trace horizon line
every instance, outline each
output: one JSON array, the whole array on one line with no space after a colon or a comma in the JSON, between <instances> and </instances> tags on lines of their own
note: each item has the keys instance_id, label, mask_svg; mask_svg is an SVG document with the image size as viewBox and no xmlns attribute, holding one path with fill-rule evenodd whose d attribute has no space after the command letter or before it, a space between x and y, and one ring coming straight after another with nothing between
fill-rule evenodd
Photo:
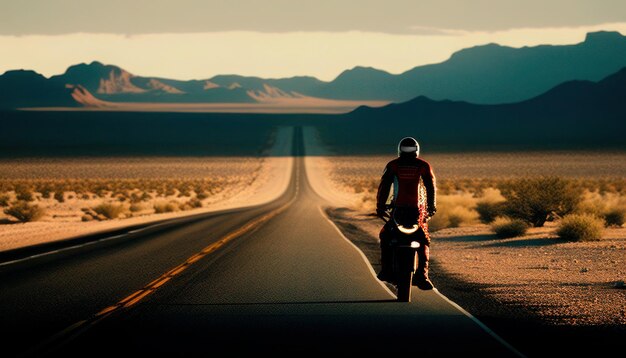
<instances>
[{"instance_id":1,"label":"horizon line","mask_svg":"<svg viewBox=\"0 0 626 358\"><path fill-rule=\"evenodd\" d=\"M304 31L278 34L278 40L272 38L274 47L267 49L258 44L253 36L241 36L252 34L261 36L260 40L268 39L269 34L252 31L232 31L204 33L179 33L141 34L128 36L111 33L98 34L82 32L65 35L0 35L0 44L8 43L6 54L0 61L15 62L1 67L6 71L21 69L34 71L48 78L65 73L68 67L78 64L98 62L119 67L137 76L173 79L181 81L205 80L220 76L231 76L254 77L267 80L275 80L302 77L314 78L323 82L333 82L345 72L359 68L370 68L395 76L401 75L418 67L446 62L460 51L495 44L499 46L518 49L548 45L552 46L575 45L585 42L588 35L594 33L616 33L623 37L626 32L626 23L611 23L592 27L522 28L514 31L530 31L513 34L508 31L468 32L464 36L478 36L465 42L457 35L391 35L373 32L354 31L334 32L319 32ZM318 63L304 56L301 61L290 59L297 63L277 67L271 60L251 62L238 59L229 64L229 56L207 44L208 61L202 61L202 49L197 47L198 40L215 40L217 45L231 46L249 56L255 56L262 59L264 55L277 57L274 51L297 54L297 49L283 46L290 45L289 41L307 39L321 34L323 40L336 40L338 36L324 37L333 34L343 36L325 55L329 57L349 40L370 40L365 35L379 42L370 46L383 46L388 39L399 43L388 47L399 46L397 56L383 55L377 62L366 56L356 56L347 49L353 60L342 59L343 65L338 61L331 67L332 63ZM168 71L158 62L165 46L173 46L190 35L189 51L194 51L192 56L182 56L188 59L197 57L193 73L186 67L181 71L179 56L175 60L170 57ZM69 51L64 62L61 55L56 57L54 65L49 61L42 65L31 52L46 51L31 45L26 52L22 44L32 42L50 47L56 40L67 46L87 47L82 54L74 55L77 51ZM143 57L126 54L124 50L132 50L136 42L147 47L145 52L137 49ZM556 32L551 37L539 32L547 29L564 29L568 31L567 36ZM10 47L16 47L30 56L8 58L11 54ZM220 34L225 35L227 40L247 41L257 47L250 50L242 43L224 41ZM361 44L357 49L371 52L372 48ZM299 72L293 73L275 73L286 68ZM402 52L407 52L419 55L412 60ZM92 37L87 46L80 41ZM222 61L215 60L217 56L225 57ZM302 43L292 43L298 47L303 47ZM107 42L117 46L106 47ZM239 69L232 69L239 62ZM211 71L210 67L222 67ZM489 36L484 34L498 34L498 36ZM315 48L309 51L313 56ZM396 61L395 66L388 61ZM450 43L442 45L446 40ZM400 66L399 61L405 62Z\"/></svg>"}]
</instances>

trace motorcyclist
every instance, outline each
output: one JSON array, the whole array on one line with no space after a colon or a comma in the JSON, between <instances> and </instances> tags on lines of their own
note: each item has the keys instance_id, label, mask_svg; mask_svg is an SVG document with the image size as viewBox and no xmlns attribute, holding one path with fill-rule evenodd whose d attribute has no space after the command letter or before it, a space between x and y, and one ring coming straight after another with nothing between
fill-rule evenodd
<instances>
[{"instance_id":1,"label":"motorcyclist","mask_svg":"<svg viewBox=\"0 0 626 358\"><path fill-rule=\"evenodd\" d=\"M428 218L436 213L435 196L436 192L435 177L429 163L419 158L419 144L413 137L405 137L398 143L398 157L387 164L381 179L377 195L377 216L384 217L387 207L387 202L392 184L393 188L392 211L396 216L415 223L423 221L425 214ZM430 238L427 230L421 228L416 234L416 240L421 244L417 252L418 256L418 265L414 275L412 284L423 290L432 290L433 285L428 276ZM389 244L393 234L393 228L392 219L383 226L380 233L381 259L382 270L377 276L381 281L391 281L391 262L392 249ZM426 208L420 207L420 178L426 190Z\"/></svg>"}]
</instances>

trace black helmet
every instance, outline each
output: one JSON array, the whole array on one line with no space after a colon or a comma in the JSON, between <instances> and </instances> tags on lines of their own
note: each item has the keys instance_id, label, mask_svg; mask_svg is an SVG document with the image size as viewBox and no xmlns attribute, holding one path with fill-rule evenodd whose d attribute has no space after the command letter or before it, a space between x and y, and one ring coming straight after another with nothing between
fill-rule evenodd
<instances>
[{"instance_id":1,"label":"black helmet","mask_svg":"<svg viewBox=\"0 0 626 358\"><path fill-rule=\"evenodd\" d=\"M415 155L416 157L419 156L419 144L414 138L410 137L405 137L399 142L398 147L398 156L400 156L404 153L408 154L410 153Z\"/></svg>"}]
</instances>

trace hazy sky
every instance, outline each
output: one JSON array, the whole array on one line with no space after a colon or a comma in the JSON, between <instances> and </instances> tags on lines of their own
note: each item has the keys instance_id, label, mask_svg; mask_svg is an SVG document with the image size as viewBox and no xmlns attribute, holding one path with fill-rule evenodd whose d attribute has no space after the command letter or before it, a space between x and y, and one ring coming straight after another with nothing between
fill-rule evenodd
<instances>
[{"instance_id":1,"label":"hazy sky","mask_svg":"<svg viewBox=\"0 0 626 358\"><path fill-rule=\"evenodd\" d=\"M35 69L47 76L63 72L68 65L95 60L118 65L140 75L163 76L182 79L207 78L215 74L234 73L267 77L285 77L297 75L311 75L329 81L343 70L357 65L372 66L397 74L418 65L443 61L453 52L462 48L493 42L513 46L577 43L583 40L585 32L606 29L626 33L626 0L392 0L324 0L308 1L286 0L97 0L0 0L0 71L17 68Z\"/></svg>"}]
</instances>

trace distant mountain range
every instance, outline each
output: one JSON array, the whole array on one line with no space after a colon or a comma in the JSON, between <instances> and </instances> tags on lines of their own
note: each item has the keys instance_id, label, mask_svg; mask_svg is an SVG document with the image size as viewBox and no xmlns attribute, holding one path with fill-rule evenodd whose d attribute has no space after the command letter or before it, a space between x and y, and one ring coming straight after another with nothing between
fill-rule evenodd
<instances>
[{"instance_id":1,"label":"distant mountain range","mask_svg":"<svg viewBox=\"0 0 626 358\"><path fill-rule=\"evenodd\" d=\"M538 95L564 82L574 80L598 81L626 66L626 37L616 32L596 32L587 34L585 41L574 45L545 45L532 47L514 48L491 44L460 50L442 63L416 67L401 74L395 75L372 68L358 67L345 71L332 81L327 82L311 77L301 77L270 79L232 75L219 75L208 79L184 81L163 78L137 76L119 67L95 61L89 64L80 64L69 67L65 73L47 79L31 71L9 71L0 77L0 106L7 108L63 106L106 106L106 102L189 103L261 103L278 99L316 98L339 100L403 102L419 96L426 96L435 100L451 100L485 104L497 104L523 101ZM83 96L67 96L67 84L79 90Z\"/></svg>"},{"instance_id":2,"label":"distant mountain range","mask_svg":"<svg viewBox=\"0 0 626 358\"><path fill-rule=\"evenodd\" d=\"M80 85L67 84L47 79L43 76L33 71L21 70L9 71L0 77L0 108L43 107L100 107L105 105L105 102L94 97L90 92Z\"/></svg>"},{"instance_id":3,"label":"distant mountain range","mask_svg":"<svg viewBox=\"0 0 626 358\"><path fill-rule=\"evenodd\" d=\"M451 100L436 101L424 96L417 97L409 101L397 104L392 104L378 108L363 106L349 114L353 116L374 115L382 117L388 115L394 118L409 118L415 120L424 118L422 114L431 115L438 111L447 112L451 114L437 113L439 119L452 116L457 112L465 114L465 119L475 119L477 114L489 112L495 117L508 118L513 114L517 117L539 120L549 119L557 117L565 117L569 118L600 114L600 118L615 120L626 123L626 66L618 71L597 82L576 80L563 83L536 97L516 103L493 105L483 105ZM506 117L502 116L506 112Z\"/></svg>"},{"instance_id":4,"label":"distant mountain range","mask_svg":"<svg viewBox=\"0 0 626 358\"><path fill-rule=\"evenodd\" d=\"M446 151L454 153L459 152L529 150L626 150L626 68L599 81L571 81L563 83L532 99L512 104L484 105L451 100L438 101L421 96L406 102L377 108L364 106L343 115L324 116L309 114L290 115L225 113L169 113L90 111L22 111L0 110L0 157L40 156L115 155L258 155L259 148L277 126L310 126L318 129L323 142L338 155L383 154L392 156L396 143L405 136L413 136L420 142L423 154ZM54 90L61 94L55 101L69 103L89 99L83 86L48 88L54 84L31 72L12 72L9 77L19 77L18 83L29 77L28 86L41 89L45 101L47 91ZM327 155L327 148L307 148L307 155ZM232 133L237 133L237 140L232 139Z\"/></svg>"},{"instance_id":5,"label":"distant mountain range","mask_svg":"<svg viewBox=\"0 0 626 358\"><path fill-rule=\"evenodd\" d=\"M550 46L546 45L531 47L514 48L492 44L465 49L455 53L447 61L437 64L416 67L399 75L392 75L382 71L370 68L358 68L342 73L338 78L322 87L311 95L323 94L334 98L352 98L389 100L393 102L403 102L419 96L425 96L438 100L456 100L482 104L493 104L519 102L536 96L561 83L572 80L584 80L597 81L613 73L626 66L626 37L616 32L597 32L587 34L585 41L575 45Z\"/></svg>"},{"instance_id":6,"label":"distant mountain range","mask_svg":"<svg viewBox=\"0 0 626 358\"><path fill-rule=\"evenodd\" d=\"M388 143L408 135L415 136L430 149L443 150L459 147L481 149L523 144L536 149L556 147L561 148L626 148L624 137L626 130L626 66L617 72L597 82L587 81L571 81L563 83L532 99L511 104L483 105L459 101L437 101L421 96L406 102L378 108L361 107L344 116L344 120L335 123L324 131L326 141L344 153L351 151L341 146L348 136L352 145L360 147L354 151L362 152L365 147L374 152L379 151L377 143Z\"/></svg>"}]
</instances>

